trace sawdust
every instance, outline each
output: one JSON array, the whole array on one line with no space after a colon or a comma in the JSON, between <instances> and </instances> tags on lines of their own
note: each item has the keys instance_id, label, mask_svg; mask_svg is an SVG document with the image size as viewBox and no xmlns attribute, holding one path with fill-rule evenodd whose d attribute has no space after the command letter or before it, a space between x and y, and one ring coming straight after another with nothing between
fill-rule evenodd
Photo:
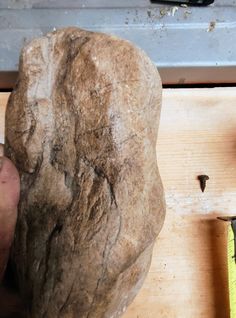
<instances>
[{"instance_id":1,"label":"sawdust","mask_svg":"<svg viewBox=\"0 0 236 318\"><path fill-rule=\"evenodd\" d=\"M211 21L207 30L207 32L211 32L215 29L216 25L216 21Z\"/></svg>"}]
</instances>

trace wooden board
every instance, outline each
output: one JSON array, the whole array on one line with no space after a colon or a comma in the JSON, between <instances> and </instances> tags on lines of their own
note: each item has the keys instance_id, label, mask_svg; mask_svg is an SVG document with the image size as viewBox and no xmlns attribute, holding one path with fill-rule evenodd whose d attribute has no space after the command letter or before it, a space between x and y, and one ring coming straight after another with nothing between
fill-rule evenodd
<instances>
[{"instance_id":1,"label":"wooden board","mask_svg":"<svg viewBox=\"0 0 236 318\"><path fill-rule=\"evenodd\" d=\"M200 318L225 318L229 316L227 289L226 246L226 225L215 219L217 215L236 214L236 88L228 89L217 89L169 90L164 91L162 112L157 149L158 162L166 193L167 209L166 221L155 247L151 269L144 286L124 317L129 318ZM198 174L206 174L210 177L205 193L201 193L197 178Z\"/></svg>"},{"instance_id":2,"label":"wooden board","mask_svg":"<svg viewBox=\"0 0 236 318\"><path fill-rule=\"evenodd\" d=\"M0 143L3 143L4 141L4 137L5 121L5 110L7 102L9 95L9 93L0 93Z\"/></svg>"},{"instance_id":3,"label":"wooden board","mask_svg":"<svg viewBox=\"0 0 236 318\"><path fill-rule=\"evenodd\" d=\"M164 90L163 97L163 106L157 147L158 163L163 181L166 195L167 209L166 221L155 246L151 268L142 290L124 316L124 318L228 318L229 314L227 290L226 245L226 224L216 220L216 216L236 214L236 88L218 88L216 89L182 89ZM206 192L201 193L197 177L200 173L209 175L210 179L207 183ZM2 118L6 95L2 95L0 101L1 109L0 114Z\"/></svg>"}]
</instances>

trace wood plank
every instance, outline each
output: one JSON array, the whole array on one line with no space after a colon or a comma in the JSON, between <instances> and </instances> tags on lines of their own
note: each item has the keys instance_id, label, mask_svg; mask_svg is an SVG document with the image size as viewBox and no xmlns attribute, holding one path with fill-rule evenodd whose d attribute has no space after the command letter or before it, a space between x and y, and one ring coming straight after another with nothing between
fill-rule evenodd
<instances>
[{"instance_id":1,"label":"wood plank","mask_svg":"<svg viewBox=\"0 0 236 318\"><path fill-rule=\"evenodd\" d=\"M217 88L215 89L182 89L164 90L163 97L163 104L157 148L158 162L166 194L167 210L166 221L155 246L151 268L142 290L124 316L124 318L188 318L192 317L223 318L228 317L227 279L226 256L226 225L215 219L218 215L236 215L236 88ZM198 174L206 174L210 176L205 193L201 192L197 178ZM0 95L0 137L3 132L3 113L7 95Z\"/></svg>"},{"instance_id":2,"label":"wood plank","mask_svg":"<svg viewBox=\"0 0 236 318\"><path fill-rule=\"evenodd\" d=\"M5 110L7 102L9 95L9 93L0 93L0 143L2 143L4 142L4 138L5 122Z\"/></svg>"},{"instance_id":3,"label":"wood plank","mask_svg":"<svg viewBox=\"0 0 236 318\"><path fill-rule=\"evenodd\" d=\"M158 162L166 193L167 211L166 221L155 246L152 264L148 277L140 293L123 318L170 318L187 318L191 317L224 318L229 317L227 279L226 252L226 225L215 219L217 215L236 214L236 88L218 88L213 89L165 90L163 96L163 106L157 148ZM197 177L201 174L206 174L210 176L205 193L201 193Z\"/></svg>"}]
</instances>

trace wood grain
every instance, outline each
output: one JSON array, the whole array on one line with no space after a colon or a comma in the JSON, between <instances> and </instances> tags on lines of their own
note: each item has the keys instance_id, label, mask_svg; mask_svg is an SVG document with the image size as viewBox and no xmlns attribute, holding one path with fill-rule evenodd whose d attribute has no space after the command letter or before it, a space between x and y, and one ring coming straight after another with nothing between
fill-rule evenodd
<instances>
[{"instance_id":1,"label":"wood grain","mask_svg":"<svg viewBox=\"0 0 236 318\"><path fill-rule=\"evenodd\" d=\"M9 93L0 93L0 143L4 143L4 138L5 122L5 110L8 98L9 97Z\"/></svg>"},{"instance_id":2,"label":"wood grain","mask_svg":"<svg viewBox=\"0 0 236 318\"><path fill-rule=\"evenodd\" d=\"M149 274L141 291L123 318L188 318L192 317L217 318L229 318L227 288L226 243L226 224L215 219L218 215L236 215L236 88L217 88L215 89L182 89L164 90L162 113L157 148L158 162L165 189L167 206L167 214L164 227L157 241L154 251L152 264ZM3 116L7 93L0 96L0 138L3 133ZM208 174L210 179L207 183L205 194L201 192L197 178L198 174Z\"/></svg>"},{"instance_id":3,"label":"wood grain","mask_svg":"<svg viewBox=\"0 0 236 318\"><path fill-rule=\"evenodd\" d=\"M170 90L164 91L161 121L157 148L158 162L165 189L167 205L167 215L164 227L156 244L152 264L149 275L141 292L124 317L129 318L154 318L158 317L185 318L195 317L214 318L224 318L229 317L229 308L227 292L226 239L226 224L216 220L216 216L221 215L236 214L236 89L217 88L213 89ZM198 174L206 174L210 176L205 193L201 193L197 178Z\"/></svg>"}]
</instances>

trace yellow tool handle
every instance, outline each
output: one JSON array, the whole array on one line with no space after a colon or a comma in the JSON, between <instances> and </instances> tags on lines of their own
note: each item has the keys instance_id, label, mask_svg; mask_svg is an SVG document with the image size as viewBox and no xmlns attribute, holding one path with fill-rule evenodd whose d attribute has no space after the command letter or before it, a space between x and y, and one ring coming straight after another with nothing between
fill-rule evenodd
<instances>
[{"instance_id":1,"label":"yellow tool handle","mask_svg":"<svg viewBox=\"0 0 236 318\"><path fill-rule=\"evenodd\" d=\"M231 225L229 225L228 228L228 277L229 291L230 311L230 318L236 318L236 271L235 252L234 233Z\"/></svg>"}]
</instances>

